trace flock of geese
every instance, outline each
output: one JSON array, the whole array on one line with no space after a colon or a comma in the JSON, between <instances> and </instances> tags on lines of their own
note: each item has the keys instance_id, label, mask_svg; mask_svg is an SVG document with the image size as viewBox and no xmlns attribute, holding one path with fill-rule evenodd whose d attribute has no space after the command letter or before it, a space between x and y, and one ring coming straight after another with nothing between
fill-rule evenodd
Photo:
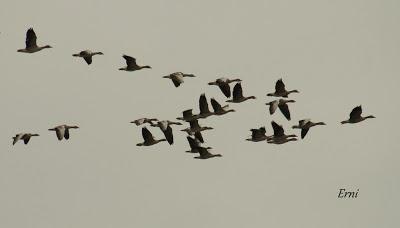
<instances>
[{"instance_id":1,"label":"flock of geese","mask_svg":"<svg viewBox=\"0 0 400 228\"><path fill-rule=\"evenodd\" d=\"M209 152L212 148L207 146L203 146L204 140L202 132L214 128L206 126L201 126L198 120L207 118L211 116L220 116L236 111L227 105L222 106L216 99L211 98L210 101L213 111L210 111L206 95L204 93L199 96L199 114L193 114L193 110L189 109L182 112L182 117L178 117L177 120L190 123L188 127L181 130L188 134L187 140L191 149L185 152L197 154L199 155L193 158L202 159L206 159L214 157L222 157L222 154L213 154ZM166 120L159 120L156 118L141 118L130 122L138 126L146 125L159 128L163 133L166 138L160 139L155 139L149 129L145 126L141 129L143 141L136 146L151 146L166 140L171 146L174 142L172 125L183 125L182 122ZM291 94L300 92L297 90L286 90L283 80L279 78L275 85L275 91L266 95L279 98L266 103L269 108L270 115L273 115L278 108L285 118L290 121L291 117L288 103L294 103L296 100L286 99ZM265 127L250 129L252 135L246 141L258 142L265 141L272 144L282 144L293 141L297 141L297 135L293 134L286 135L283 126L273 121L271 123L273 131L273 135L267 136ZM217 85L225 97L229 99L225 102L234 103L241 103L251 99L256 99L256 96L244 96L240 79L219 78L214 81L207 84L210 85ZM53 48L49 45L37 46L37 37L33 29L29 28L26 34L26 45L24 49L19 49L18 52L29 53L34 53L49 48ZM361 105L354 108L350 113L349 119L342 121L341 124L352 124L361 122L369 118L376 118L372 115L362 116L362 109ZM292 128L301 130L301 139L304 139L310 128L320 125L327 125L323 122L312 122L309 118L298 121L298 125L294 125ZM70 139L70 129L78 129L78 126L72 126L63 124L49 129L49 131L55 131L57 140ZM127 55L122 55L126 62L126 66L118 69L125 71L135 71L143 69L152 69L147 65L140 66L136 63L136 59ZM184 81L184 77L196 77L192 74L187 74L180 72L176 72L162 77L171 80L175 87L179 87ZM89 50L84 50L72 56L83 58L88 65L91 64L95 55L103 55L103 52L93 52ZM30 141L31 137L39 136L39 134L25 133L19 133L13 137L13 146L20 140L26 144ZM236 83L231 92L230 83Z\"/></svg>"}]
</instances>

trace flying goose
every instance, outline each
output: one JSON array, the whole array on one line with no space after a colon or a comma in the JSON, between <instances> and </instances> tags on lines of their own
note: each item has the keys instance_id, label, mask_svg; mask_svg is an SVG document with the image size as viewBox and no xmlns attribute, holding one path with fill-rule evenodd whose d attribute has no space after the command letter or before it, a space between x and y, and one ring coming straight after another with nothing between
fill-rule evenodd
<instances>
[{"instance_id":1,"label":"flying goose","mask_svg":"<svg viewBox=\"0 0 400 228\"><path fill-rule=\"evenodd\" d=\"M177 117L176 119L189 122L190 121L195 120L200 118L200 116L198 115L193 115L192 111L193 111L192 109L189 109L184 111L183 110L182 115L184 117Z\"/></svg>"},{"instance_id":2,"label":"flying goose","mask_svg":"<svg viewBox=\"0 0 400 228\"><path fill-rule=\"evenodd\" d=\"M163 76L163 78L167 78L172 80L172 81L175 86L175 87L179 87L184 81L183 77L195 77L195 75L191 74L185 74L181 72L177 72L170 74L171 75Z\"/></svg>"},{"instance_id":3,"label":"flying goose","mask_svg":"<svg viewBox=\"0 0 400 228\"><path fill-rule=\"evenodd\" d=\"M144 140L144 142L142 143L138 143L137 146L150 146L158 143L163 141L167 141L166 139L162 139L158 140L154 139L154 138L151 132L145 127L143 127L142 130L142 136Z\"/></svg>"},{"instance_id":4,"label":"flying goose","mask_svg":"<svg viewBox=\"0 0 400 228\"><path fill-rule=\"evenodd\" d=\"M17 50L18 52L29 53L33 53L43 50L41 49L52 48L50 45L47 45L39 47L36 42L37 41L37 37L32 27L27 30L26 37L26 45L25 49L21 49Z\"/></svg>"},{"instance_id":5,"label":"flying goose","mask_svg":"<svg viewBox=\"0 0 400 228\"><path fill-rule=\"evenodd\" d=\"M198 122L198 120L191 120L190 122L189 120L190 126L191 127L184 129L180 130L186 132L190 135L192 135L196 133L197 132L199 132L207 130L211 130L214 128L210 127L201 127Z\"/></svg>"},{"instance_id":6,"label":"flying goose","mask_svg":"<svg viewBox=\"0 0 400 228\"><path fill-rule=\"evenodd\" d=\"M198 148L197 146L197 151L198 151L200 156L194 157L196 159L208 159L214 157L222 157L222 155L220 154L211 154L208 150L208 148L203 147L199 146Z\"/></svg>"},{"instance_id":7,"label":"flying goose","mask_svg":"<svg viewBox=\"0 0 400 228\"><path fill-rule=\"evenodd\" d=\"M297 141L295 140L288 140L289 138L298 137L295 135L285 135L283 127L275 122L276 121L272 121L271 123L274 133L274 134L267 139L267 142L270 143L281 144L290 141Z\"/></svg>"},{"instance_id":8,"label":"flying goose","mask_svg":"<svg viewBox=\"0 0 400 228\"><path fill-rule=\"evenodd\" d=\"M219 78L215 80L217 81L211 82L209 82L208 85L217 85L226 97L228 98L232 95L231 94L229 83L236 82L236 81L239 82L243 80L239 79L231 79L233 80L226 78Z\"/></svg>"},{"instance_id":9,"label":"flying goose","mask_svg":"<svg viewBox=\"0 0 400 228\"><path fill-rule=\"evenodd\" d=\"M181 125L183 124L179 122L175 122L167 120L162 120L164 121L158 121L157 124L155 124L151 123L151 126L155 127L159 127L161 131L162 131L165 136L165 137L170 145L172 145L174 141L173 140L173 134L172 129L170 125Z\"/></svg>"},{"instance_id":10,"label":"flying goose","mask_svg":"<svg viewBox=\"0 0 400 228\"><path fill-rule=\"evenodd\" d=\"M267 141L267 142L271 144L282 144L292 141L297 141L297 138L278 138L273 140Z\"/></svg>"},{"instance_id":11,"label":"flying goose","mask_svg":"<svg viewBox=\"0 0 400 228\"><path fill-rule=\"evenodd\" d=\"M142 118L129 122L132 123L133 123L137 125L137 126L141 125L145 123L148 123L153 124L153 121L158 121L158 119L154 118Z\"/></svg>"},{"instance_id":12,"label":"flying goose","mask_svg":"<svg viewBox=\"0 0 400 228\"><path fill-rule=\"evenodd\" d=\"M23 140L24 142L24 144L28 144L28 141L29 143L31 137L35 136L39 136L39 134L23 133L18 133L20 134L15 134L17 135L13 137L13 145L15 145L19 140Z\"/></svg>"},{"instance_id":13,"label":"flying goose","mask_svg":"<svg viewBox=\"0 0 400 228\"><path fill-rule=\"evenodd\" d=\"M299 91L298 90L294 90L288 91L285 89L285 85L282 80L283 79L279 79L276 83L275 88L275 92L273 93L268 93L267 96L283 97L287 98L290 93L299 93Z\"/></svg>"},{"instance_id":14,"label":"flying goose","mask_svg":"<svg viewBox=\"0 0 400 228\"><path fill-rule=\"evenodd\" d=\"M190 151L186 151L184 152L191 153L199 153L198 148L199 146L200 148L200 143L201 143L198 139L190 137L191 136L187 136L187 139L191 150ZM206 147L206 149L213 149L210 147Z\"/></svg>"},{"instance_id":15,"label":"flying goose","mask_svg":"<svg viewBox=\"0 0 400 228\"><path fill-rule=\"evenodd\" d=\"M229 105L225 105L223 108L214 98L211 98L211 104L213 108L215 116L216 115L223 115L230 112L234 112L236 111L232 109L228 109L229 107Z\"/></svg>"},{"instance_id":16,"label":"flying goose","mask_svg":"<svg viewBox=\"0 0 400 228\"><path fill-rule=\"evenodd\" d=\"M130 56L124 55L123 56L123 57L126 61L127 66L122 68L119 68L119 70L130 71L134 71L139 70L144 68L148 68L151 69L151 67L147 65L143 66L141 66L137 65L136 60L136 59Z\"/></svg>"},{"instance_id":17,"label":"flying goose","mask_svg":"<svg viewBox=\"0 0 400 228\"><path fill-rule=\"evenodd\" d=\"M198 116L201 118L208 118L206 117L210 116L215 114L209 110L209 108L207 100L205 93L203 93L200 95L199 102L199 106L200 112Z\"/></svg>"},{"instance_id":18,"label":"flying goose","mask_svg":"<svg viewBox=\"0 0 400 228\"><path fill-rule=\"evenodd\" d=\"M269 111L271 115L275 112L278 107L283 115L284 115L287 120L291 120L290 112L287 103L293 103L296 101L292 100L290 100L278 99L280 100L276 100L266 103L266 105L269 105Z\"/></svg>"},{"instance_id":19,"label":"flying goose","mask_svg":"<svg viewBox=\"0 0 400 228\"><path fill-rule=\"evenodd\" d=\"M92 62L92 57L95 55L103 55L103 53L101 52L93 52L90 50L86 50L82 51L76 54L74 54L71 56L77 57L81 57L85 60L88 65L90 65Z\"/></svg>"},{"instance_id":20,"label":"flying goose","mask_svg":"<svg viewBox=\"0 0 400 228\"><path fill-rule=\"evenodd\" d=\"M352 124L360 122L366 120L364 119L372 118L376 118L375 116L371 115L370 115L363 117L361 116L362 112L362 108L361 105L359 105L352 110L350 114L350 118L347 120L340 122L343 124L351 123Z\"/></svg>"},{"instance_id":21,"label":"flying goose","mask_svg":"<svg viewBox=\"0 0 400 228\"><path fill-rule=\"evenodd\" d=\"M243 94L241 83L242 82L239 82L234 86L233 91L233 99L229 100L228 100L225 102L239 103L243 102L249 99L256 99L256 97L254 96L244 97Z\"/></svg>"},{"instance_id":22,"label":"flying goose","mask_svg":"<svg viewBox=\"0 0 400 228\"><path fill-rule=\"evenodd\" d=\"M305 139L304 138L311 127L313 127L319 125L327 125L323 122L318 122L314 123L309 119L302 119L304 120L300 120L298 125L295 125L291 128L296 129L301 129L301 139Z\"/></svg>"},{"instance_id":23,"label":"flying goose","mask_svg":"<svg viewBox=\"0 0 400 228\"><path fill-rule=\"evenodd\" d=\"M58 140L62 140L64 137L67 141L68 140L70 136L69 133L69 129L77 129L80 127L76 126L60 125L55 127L47 130L51 131L55 131L57 136Z\"/></svg>"},{"instance_id":24,"label":"flying goose","mask_svg":"<svg viewBox=\"0 0 400 228\"><path fill-rule=\"evenodd\" d=\"M250 129L250 130L252 133L251 138L245 140L250 141L257 142L264 141L271 138L272 137L266 136L266 131L265 127L261 127L258 129Z\"/></svg>"}]
</instances>

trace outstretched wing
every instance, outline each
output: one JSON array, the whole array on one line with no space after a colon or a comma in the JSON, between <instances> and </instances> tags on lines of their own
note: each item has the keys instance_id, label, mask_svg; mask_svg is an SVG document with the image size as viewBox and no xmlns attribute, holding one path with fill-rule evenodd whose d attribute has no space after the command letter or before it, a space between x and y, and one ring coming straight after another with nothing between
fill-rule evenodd
<instances>
[{"instance_id":1,"label":"outstretched wing","mask_svg":"<svg viewBox=\"0 0 400 228\"><path fill-rule=\"evenodd\" d=\"M67 141L70 137L69 130L68 128L67 128L65 128L64 137Z\"/></svg>"},{"instance_id":2,"label":"outstretched wing","mask_svg":"<svg viewBox=\"0 0 400 228\"><path fill-rule=\"evenodd\" d=\"M123 57L126 61L126 63L129 69L129 67L135 67L137 66L136 61L136 59L130 56L124 55L123 56Z\"/></svg>"},{"instance_id":3,"label":"outstretched wing","mask_svg":"<svg viewBox=\"0 0 400 228\"><path fill-rule=\"evenodd\" d=\"M204 143L204 141L201 131L197 131L199 132L195 132L195 140L196 138L199 142Z\"/></svg>"},{"instance_id":4,"label":"outstretched wing","mask_svg":"<svg viewBox=\"0 0 400 228\"><path fill-rule=\"evenodd\" d=\"M350 115L350 119L356 119L360 118L362 113L362 109L361 105L356 107L351 111Z\"/></svg>"},{"instance_id":5,"label":"outstretched wing","mask_svg":"<svg viewBox=\"0 0 400 228\"><path fill-rule=\"evenodd\" d=\"M234 99L239 99L243 97L242 87L240 82L236 84L233 89L233 99L236 100Z\"/></svg>"},{"instance_id":6,"label":"outstretched wing","mask_svg":"<svg viewBox=\"0 0 400 228\"><path fill-rule=\"evenodd\" d=\"M29 28L26 34L26 49L37 47L36 41L37 39L37 37L33 29L34 28Z\"/></svg>"},{"instance_id":7,"label":"outstretched wing","mask_svg":"<svg viewBox=\"0 0 400 228\"><path fill-rule=\"evenodd\" d=\"M63 127L59 127L55 128L57 138L59 139L57 140L62 140L64 137L65 132L65 128Z\"/></svg>"},{"instance_id":8,"label":"outstretched wing","mask_svg":"<svg viewBox=\"0 0 400 228\"><path fill-rule=\"evenodd\" d=\"M226 82L220 82L218 85L220 89L227 98L231 97L231 93L229 84Z\"/></svg>"},{"instance_id":9,"label":"outstretched wing","mask_svg":"<svg viewBox=\"0 0 400 228\"><path fill-rule=\"evenodd\" d=\"M31 137L27 135L24 135L23 140L24 140L24 144L28 144L28 142L29 142Z\"/></svg>"},{"instance_id":10,"label":"outstretched wing","mask_svg":"<svg viewBox=\"0 0 400 228\"><path fill-rule=\"evenodd\" d=\"M92 62L92 57L90 56L82 58L85 60L88 65L90 65Z\"/></svg>"},{"instance_id":11,"label":"outstretched wing","mask_svg":"<svg viewBox=\"0 0 400 228\"><path fill-rule=\"evenodd\" d=\"M309 130L309 128L302 128L301 133L301 137L303 140Z\"/></svg>"},{"instance_id":12,"label":"outstretched wing","mask_svg":"<svg viewBox=\"0 0 400 228\"><path fill-rule=\"evenodd\" d=\"M285 103L281 104L278 105L278 106L283 115L285 116L287 120L291 120L289 108L287 104Z\"/></svg>"},{"instance_id":13,"label":"outstretched wing","mask_svg":"<svg viewBox=\"0 0 400 228\"><path fill-rule=\"evenodd\" d=\"M205 114L210 113L209 107L208 104L207 99L204 93L202 94L201 95L199 99L199 104L200 114Z\"/></svg>"},{"instance_id":14,"label":"outstretched wing","mask_svg":"<svg viewBox=\"0 0 400 228\"><path fill-rule=\"evenodd\" d=\"M278 93L283 93L287 90L285 90L285 85L282 80L283 79L279 79L276 83L275 88L275 92Z\"/></svg>"},{"instance_id":15,"label":"outstretched wing","mask_svg":"<svg viewBox=\"0 0 400 228\"><path fill-rule=\"evenodd\" d=\"M278 101L276 100L272 102L270 102L269 111L271 115L274 114L274 113L278 107Z\"/></svg>"},{"instance_id":16,"label":"outstretched wing","mask_svg":"<svg viewBox=\"0 0 400 228\"><path fill-rule=\"evenodd\" d=\"M174 142L173 136L173 132L171 126L168 125L165 131L164 129L163 132L165 136L166 139L171 146Z\"/></svg>"},{"instance_id":17,"label":"outstretched wing","mask_svg":"<svg viewBox=\"0 0 400 228\"><path fill-rule=\"evenodd\" d=\"M191 149L198 149L196 148L200 146L198 142L196 141L197 140L189 136L187 136L187 139Z\"/></svg>"},{"instance_id":18,"label":"outstretched wing","mask_svg":"<svg viewBox=\"0 0 400 228\"><path fill-rule=\"evenodd\" d=\"M146 142L150 142L154 140L152 133L145 127L143 127L142 130L142 136L145 142L146 144Z\"/></svg>"},{"instance_id":19,"label":"outstretched wing","mask_svg":"<svg viewBox=\"0 0 400 228\"><path fill-rule=\"evenodd\" d=\"M284 134L284 130L282 126L278 124L274 121L272 121L271 124L274 132L274 136L279 137L283 136Z\"/></svg>"},{"instance_id":20,"label":"outstretched wing","mask_svg":"<svg viewBox=\"0 0 400 228\"><path fill-rule=\"evenodd\" d=\"M223 110L221 105L213 98L211 98L211 104L213 108L214 112L218 112Z\"/></svg>"}]
</instances>

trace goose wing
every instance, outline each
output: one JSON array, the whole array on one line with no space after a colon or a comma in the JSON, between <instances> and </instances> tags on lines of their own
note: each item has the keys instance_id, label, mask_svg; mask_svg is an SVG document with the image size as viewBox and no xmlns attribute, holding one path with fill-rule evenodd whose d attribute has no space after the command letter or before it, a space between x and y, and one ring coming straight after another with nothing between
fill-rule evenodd
<instances>
[{"instance_id":1,"label":"goose wing","mask_svg":"<svg viewBox=\"0 0 400 228\"><path fill-rule=\"evenodd\" d=\"M196 131L194 137L195 135L195 140L196 138L199 142L204 143L204 141L201 131L198 131L197 133Z\"/></svg>"},{"instance_id":2,"label":"goose wing","mask_svg":"<svg viewBox=\"0 0 400 228\"><path fill-rule=\"evenodd\" d=\"M223 110L223 109L221 105L213 98L211 98L211 104L213 108L214 112L224 111Z\"/></svg>"},{"instance_id":3,"label":"goose wing","mask_svg":"<svg viewBox=\"0 0 400 228\"><path fill-rule=\"evenodd\" d=\"M227 98L231 97L231 93L229 84L227 82L223 81L219 81L218 85L220 89Z\"/></svg>"},{"instance_id":4,"label":"goose wing","mask_svg":"<svg viewBox=\"0 0 400 228\"><path fill-rule=\"evenodd\" d=\"M36 41L37 39L37 37L33 29L34 28L31 28L27 30L26 37L26 49L37 47Z\"/></svg>"},{"instance_id":5,"label":"goose wing","mask_svg":"<svg viewBox=\"0 0 400 228\"><path fill-rule=\"evenodd\" d=\"M274 132L274 136L279 137L284 136L284 130L282 126L278 124L274 121L272 121L271 124Z\"/></svg>"},{"instance_id":6,"label":"goose wing","mask_svg":"<svg viewBox=\"0 0 400 228\"><path fill-rule=\"evenodd\" d=\"M142 130L142 136L145 142L145 143L152 142L154 139L152 133L145 127L143 127Z\"/></svg>"},{"instance_id":7,"label":"goose wing","mask_svg":"<svg viewBox=\"0 0 400 228\"><path fill-rule=\"evenodd\" d=\"M209 107L208 104L207 99L204 93L202 94L201 95L199 99L199 104L200 114L205 114L210 113Z\"/></svg>"},{"instance_id":8,"label":"goose wing","mask_svg":"<svg viewBox=\"0 0 400 228\"><path fill-rule=\"evenodd\" d=\"M67 128L65 128L64 137L67 141L70 137L69 130L68 128Z\"/></svg>"},{"instance_id":9,"label":"goose wing","mask_svg":"<svg viewBox=\"0 0 400 228\"><path fill-rule=\"evenodd\" d=\"M188 123L190 123L190 128L192 129L196 129L200 128L200 126L197 119L196 120L192 120Z\"/></svg>"},{"instance_id":10,"label":"goose wing","mask_svg":"<svg viewBox=\"0 0 400 228\"><path fill-rule=\"evenodd\" d=\"M130 56L124 55L123 54L123 58L127 61L126 62L128 68L134 67L137 67L136 60L136 59Z\"/></svg>"},{"instance_id":11,"label":"goose wing","mask_svg":"<svg viewBox=\"0 0 400 228\"><path fill-rule=\"evenodd\" d=\"M281 103L283 104L279 104L278 106L283 115L285 116L287 120L291 120L289 108L287 104L285 103Z\"/></svg>"},{"instance_id":12,"label":"goose wing","mask_svg":"<svg viewBox=\"0 0 400 228\"><path fill-rule=\"evenodd\" d=\"M164 130L163 131L164 134L166 139L171 146L174 142L173 136L173 132L171 126L168 125L166 129Z\"/></svg>"},{"instance_id":13,"label":"goose wing","mask_svg":"<svg viewBox=\"0 0 400 228\"><path fill-rule=\"evenodd\" d=\"M351 111L350 115L350 119L356 119L360 118L362 113L362 109L361 105L356 107Z\"/></svg>"},{"instance_id":14,"label":"goose wing","mask_svg":"<svg viewBox=\"0 0 400 228\"><path fill-rule=\"evenodd\" d=\"M278 100L274 100L276 101L270 102L269 111L271 115L274 114L274 113L278 107Z\"/></svg>"},{"instance_id":15,"label":"goose wing","mask_svg":"<svg viewBox=\"0 0 400 228\"><path fill-rule=\"evenodd\" d=\"M284 84L282 79L279 79L276 83L275 88L275 92L278 93L284 93L286 91L285 86L285 84Z\"/></svg>"},{"instance_id":16,"label":"goose wing","mask_svg":"<svg viewBox=\"0 0 400 228\"><path fill-rule=\"evenodd\" d=\"M18 141L19 140L25 135L23 134L17 134L17 135L13 137L13 145L15 145Z\"/></svg>"},{"instance_id":17,"label":"goose wing","mask_svg":"<svg viewBox=\"0 0 400 228\"><path fill-rule=\"evenodd\" d=\"M29 142L31 137L30 136L25 134L22 138L24 140L24 144L28 144L28 142Z\"/></svg>"},{"instance_id":18,"label":"goose wing","mask_svg":"<svg viewBox=\"0 0 400 228\"><path fill-rule=\"evenodd\" d=\"M301 133L301 138L303 139L306 135L309 130L309 128L302 128Z\"/></svg>"},{"instance_id":19,"label":"goose wing","mask_svg":"<svg viewBox=\"0 0 400 228\"><path fill-rule=\"evenodd\" d=\"M191 149L196 149L200 146L198 142L196 141L197 140L189 136L187 136L187 138L189 145Z\"/></svg>"},{"instance_id":20,"label":"goose wing","mask_svg":"<svg viewBox=\"0 0 400 228\"><path fill-rule=\"evenodd\" d=\"M188 109L188 110L183 111L183 117L185 118L189 118L193 116L192 109Z\"/></svg>"},{"instance_id":21,"label":"goose wing","mask_svg":"<svg viewBox=\"0 0 400 228\"><path fill-rule=\"evenodd\" d=\"M300 128L304 126L309 122L312 120L309 119L304 119L299 121L299 126Z\"/></svg>"},{"instance_id":22,"label":"goose wing","mask_svg":"<svg viewBox=\"0 0 400 228\"><path fill-rule=\"evenodd\" d=\"M239 99L243 97L243 93L241 84L240 82L236 84L233 89L233 99L236 100L234 99Z\"/></svg>"},{"instance_id":23,"label":"goose wing","mask_svg":"<svg viewBox=\"0 0 400 228\"><path fill-rule=\"evenodd\" d=\"M57 138L59 139L57 140L62 140L64 137L65 131L65 127L56 127L55 129Z\"/></svg>"},{"instance_id":24,"label":"goose wing","mask_svg":"<svg viewBox=\"0 0 400 228\"><path fill-rule=\"evenodd\" d=\"M89 66L92 62L92 56L88 56L83 58Z\"/></svg>"},{"instance_id":25,"label":"goose wing","mask_svg":"<svg viewBox=\"0 0 400 228\"><path fill-rule=\"evenodd\" d=\"M198 147L197 148L197 149L200 155L200 157L205 158L212 156L212 154L207 150L209 149L200 146Z\"/></svg>"}]
</instances>

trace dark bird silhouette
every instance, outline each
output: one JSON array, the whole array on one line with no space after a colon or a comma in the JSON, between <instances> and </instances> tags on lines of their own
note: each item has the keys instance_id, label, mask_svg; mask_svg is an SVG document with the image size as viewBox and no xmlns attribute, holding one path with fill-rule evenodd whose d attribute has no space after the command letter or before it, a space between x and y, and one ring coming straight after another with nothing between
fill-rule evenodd
<instances>
[{"instance_id":1,"label":"dark bird silhouette","mask_svg":"<svg viewBox=\"0 0 400 228\"><path fill-rule=\"evenodd\" d=\"M162 139L158 140L154 139L154 138L151 132L145 127L143 127L142 130L142 136L144 140L144 142L142 143L138 143L137 146L149 146L154 145L158 143L163 141L167 141L166 139Z\"/></svg>"},{"instance_id":2,"label":"dark bird silhouette","mask_svg":"<svg viewBox=\"0 0 400 228\"><path fill-rule=\"evenodd\" d=\"M151 68L151 67L147 65L143 66L141 66L137 65L136 60L136 59L130 56L124 55L123 56L123 57L126 61L127 66L122 68L119 68L119 70L128 71L135 71L140 70L146 68L152 69Z\"/></svg>"},{"instance_id":3,"label":"dark bird silhouette","mask_svg":"<svg viewBox=\"0 0 400 228\"><path fill-rule=\"evenodd\" d=\"M199 151L199 156L193 158L198 159L208 159L214 157L222 157L222 155L220 154L211 154L208 150L208 148L203 147L199 146L201 147L197 147L198 153Z\"/></svg>"},{"instance_id":4,"label":"dark bird silhouette","mask_svg":"<svg viewBox=\"0 0 400 228\"><path fill-rule=\"evenodd\" d=\"M250 130L252 133L251 138L245 140L250 141L257 142L264 141L271 138L268 136L266 136L266 131L265 127L261 127L257 129L250 129Z\"/></svg>"},{"instance_id":5,"label":"dark bird silhouette","mask_svg":"<svg viewBox=\"0 0 400 228\"><path fill-rule=\"evenodd\" d=\"M286 104L289 103L293 103L296 101L292 100L288 100L281 99L277 100L266 103L266 105L269 105L269 111L271 115L275 112L277 108L279 108L281 112L285 117L287 120L291 120L291 117L288 105Z\"/></svg>"},{"instance_id":6,"label":"dark bird silhouette","mask_svg":"<svg viewBox=\"0 0 400 228\"><path fill-rule=\"evenodd\" d=\"M279 79L276 83L275 88L275 92L273 93L268 93L267 96L283 97L287 98L290 93L299 93L299 91L298 90L294 90L288 91L285 89L285 85L282 80L283 79Z\"/></svg>"},{"instance_id":7,"label":"dark bird silhouette","mask_svg":"<svg viewBox=\"0 0 400 228\"><path fill-rule=\"evenodd\" d=\"M278 124L274 121L271 122L271 123L274 133L274 134L267 139L268 144L269 143L278 144L282 144L291 141L296 141L298 140L294 137L298 137L297 136L293 134L291 135L286 135L282 126Z\"/></svg>"},{"instance_id":8,"label":"dark bird silhouette","mask_svg":"<svg viewBox=\"0 0 400 228\"><path fill-rule=\"evenodd\" d=\"M191 74L185 74L181 72L176 72L169 75L165 76L162 77L165 78L171 79L175 87L179 87L184 81L184 77L195 77L195 75Z\"/></svg>"},{"instance_id":9,"label":"dark bird silhouette","mask_svg":"<svg viewBox=\"0 0 400 228\"><path fill-rule=\"evenodd\" d=\"M209 108L206 96L204 93L200 95L199 102L199 106L200 112L198 116L201 118L206 118L212 115L214 115L214 113L209 110Z\"/></svg>"},{"instance_id":10,"label":"dark bird silhouette","mask_svg":"<svg viewBox=\"0 0 400 228\"><path fill-rule=\"evenodd\" d=\"M226 97L228 98L232 95L231 94L229 83L235 82L239 82L243 80L239 79L233 79L233 80L226 78L219 78L215 80L217 81L211 82L209 82L208 85L217 85Z\"/></svg>"},{"instance_id":11,"label":"dark bird silhouette","mask_svg":"<svg viewBox=\"0 0 400 228\"><path fill-rule=\"evenodd\" d=\"M15 145L19 140L23 140L24 144L28 144L29 140L30 142L31 137L35 136L39 136L39 134L24 133L21 133L17 134L17 135L13 137L13 145Z\"/></svg>"},{"instance_id":12,"label":"dark bird silhouette","mask_svg":"<svg viewBox=\"0 0 400 228\"><path fill-rule=\"evenodd\" d=\"M309 119L302 119L304 120L300 120L298 125L295 125L291 128L296 129L301 129L301 139L305 139L304 138L311 127L312 127L320 125L327 125L323 122L318 122L314 123Z\"/></svg>"},{"instance_id":13,"label":"dark bird silhouette","mask_svg":"<svg viewBox=\"0 0 400 228\"><path fill-rule=\"evenodd\" d=\"M243 96L243 92L241 84L241 82L239 82L234 86L233 91L233 99L225 101L227 102L236 103L240 103L245 101L249 99L256 99L256 97L254 96L245 97Z\"/></svg>"},{"instance_id":14,"label":"dark bird silhouette","mask_svg":"<svg viewBox=\"0 0 400 228\"><path fill-rule=\"evenodd\" d=\"M360 122L366 120L364 119L372 118L376 118L375 116L371 115L370 115L363 117L361 116L362 112L362 108L361 105L356 107L351 111L349 119L341 122L343 124L351 123L352 124Z\"/></svg>"},{"instance_id":15,"label":"dark bird silhouette","mask_svg":"<svg viewBox=\"0 0 400 228\"><path fill-rule=\"evenodd\" d=\"M92 62L92 57L96 55L103 55L103 53L101 52L93 52L90 50L85 50L83 51L82 51L76 54L73 54L74 57L79 57L83 58L88 65L90 65Z\"/></svg>"},{"instance_id":16,"label":"dark bird silhouette","mask_svg":"<svg viewBox=\"0 0 400 228\"><path fill-rule=\"evenodd\" d=\"M37 37L32 27L27 30L26 37L26 43L25 41L26 47L23 49L16 50L19 52L28 53L34 53L42 50L48 48L53 48L49 45L41 46L37 46Z\"/></svg>"},{"instance_id":17,"label":"dark bird silhouette","mask_svg":"<svg viewBox=\"0 0 400 228\"><path fill-rule=\"evenodd\" d=\"M211 98L211 104L213 108L215 116L216 115L222 115L226 114L230 112L235 112L235 110L231 109L229 109L229 105L226 105L222 107L214 98Z\"/></svg>"},{"instance_id":18,"label":"dark bird silhouette","mask_svg":"<svg viewBox=\"0 0 400 228\"><path fill-rule=\"evenodd\" d=\"M69 129L77 129L80 127L76 126L70 126L63 124L65 125L60 125L50 129L47 130L51 131L55 131L56 133L57 138L61 141L64 137L67 141L68 140L70 136Z\"/></svg>"}]
</instances>

